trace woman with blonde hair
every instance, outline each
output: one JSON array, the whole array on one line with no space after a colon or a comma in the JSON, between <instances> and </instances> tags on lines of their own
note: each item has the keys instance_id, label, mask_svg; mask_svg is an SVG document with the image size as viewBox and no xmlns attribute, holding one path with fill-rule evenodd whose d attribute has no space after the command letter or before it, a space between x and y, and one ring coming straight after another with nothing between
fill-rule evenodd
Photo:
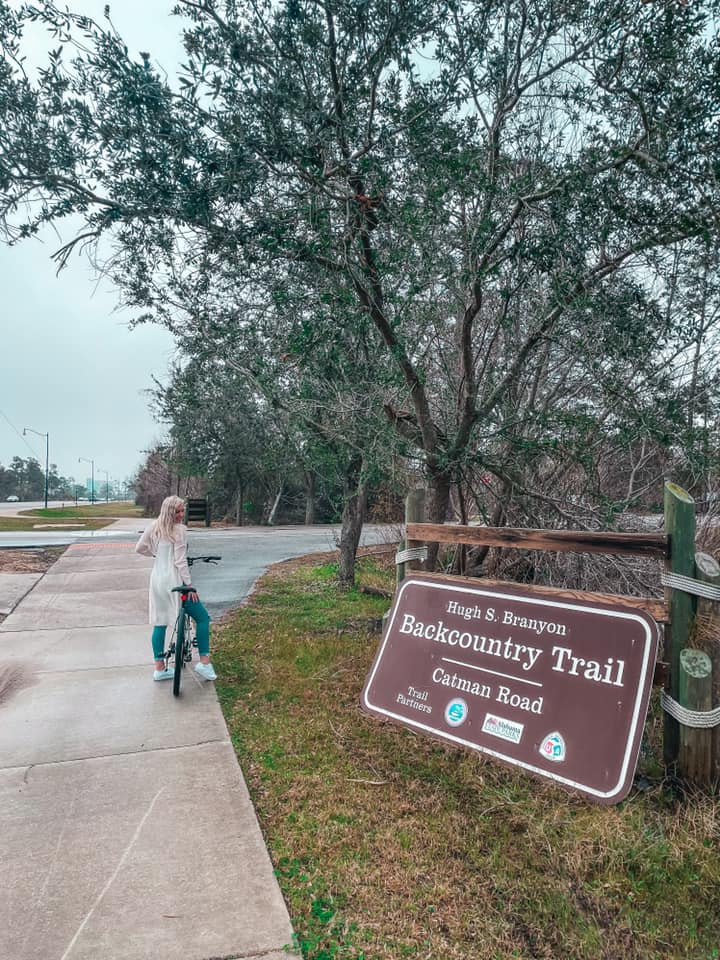
<instances>
[{"instance_id":1,"label":"woman with blonde hair","mask_svg":"<svg viewBox=\"0 0 720 960\"><path fill-rule=\"evenodd\" d=\"M164 656L167 626L176 623L180 607L179 594L172 589L185 584L190 594L184 608L196 622L196 632L200 661L195 668L198 675L207 680L216 680L216 675L209 657L209 632L210 618L191 583L191 577L187 557L187 530L183 522L185 507L184 501L176 496L168 496L162 503L158 517L143 533L135 548L137 553L154 558L149 591L149 620L153 626L152 643L155 666L153 677L155 681L170 679L174 676L174 669L166 667Z\"/></svg>"}]
</instances>

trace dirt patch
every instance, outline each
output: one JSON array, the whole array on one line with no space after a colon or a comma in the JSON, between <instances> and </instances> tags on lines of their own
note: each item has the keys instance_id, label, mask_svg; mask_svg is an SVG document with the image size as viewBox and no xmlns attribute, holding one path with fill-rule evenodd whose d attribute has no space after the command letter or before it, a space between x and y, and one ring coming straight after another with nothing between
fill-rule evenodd
<instances>
[{"instance_id":1,"label":"dirt patch","mask_svg":"<svg viewBox=\"0 0 720 960\"><path fill-rule=\"evenodd\" d=\"M23 686L27 686L27 681L22 667L16 665L12 666L7 666L0 664L0 704L4 703L16 692Z\"/></svg>"},{"instance_id":2,"label":"dirt patch","mask_svg":"<svg viewBox=\"0 0 720 960\"><path fill-rule=\"evenodd\" d=\"M44 573L54 564L65 551L66 547L53 547L51 548L23 549L0 550L0 573Z\"/></svg>"}]
</instances>

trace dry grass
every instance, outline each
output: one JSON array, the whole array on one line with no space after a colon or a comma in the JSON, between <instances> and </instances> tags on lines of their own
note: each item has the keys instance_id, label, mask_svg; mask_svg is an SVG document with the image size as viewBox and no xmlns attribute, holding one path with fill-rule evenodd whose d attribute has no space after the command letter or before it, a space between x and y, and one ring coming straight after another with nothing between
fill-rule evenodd
<instances>
[{"instance_id":1,"label":"dry grass","mask_svg":"<svg viewBox=\"0 0 720 960\"><path fill-rule=\"evenodd\" d=\"M70 502L59 507L39 508L20 512L21 516L34 517L39 517L51 520L56 519L79 519L141 517L143 513L142 508L129 501L96 501L95 503L75 506Z\"/></svg>"},{"instance_id":2,"label":"dry grass","mask_svg":"<svg viewBox=\"0 0 720 960\"><path fill-rule=\"evenodd\" d=\"M129 502L98 502L77 507L72 505L19 511L18 516L8 517L0 517L0 532L46 530L56 528L66 530L80 529L85 530L97 530L108 526L116 519L142 516L142 509Z\"/></svg>"},{"instance_id":3,"label":"dry grass","mask_svg":"<svg viewBox=\"0 0 720 960\"><path fill-rule=\"evenodd\" d=\"M0 517L0 532L42 531L56 529L69 531L78 529L87 530L94 530L103 528L111 524L113 520L100 518L84 519L60 518L56 517L49 519L42 518L35 516L19 516L17 517Z\"/></svg>"},{"instance_id":4,"label":"dry grass","mask_svg":"<svg viewBox=\"0 0 720 960\"><path fill-rule=\"evenodd\" d=\"M224 621L217 645L218 691L306 960L504 960L512 957L557 960L648 960L652 958L717 959L720 940L720 834L715 799L700 795L680 797L659 775L659 717L649 724L637 788L619 807L600 808L523 774L362 714L358 697L379 638L367 626L375 623L390 601L361 591L338 591L331 566L294 564L291 572L273 569L246 607ZM360 584L388 590L393 577L375 557L364 563Z\"/></svg>"}]
</instances>

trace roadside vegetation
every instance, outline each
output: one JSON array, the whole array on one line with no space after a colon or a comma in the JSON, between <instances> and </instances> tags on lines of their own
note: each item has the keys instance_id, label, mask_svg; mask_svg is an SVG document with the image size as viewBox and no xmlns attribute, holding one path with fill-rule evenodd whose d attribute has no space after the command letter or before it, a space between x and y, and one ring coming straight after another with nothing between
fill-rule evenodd
<instances>
[{"instance_id":1,"label":"roadside vegetation","mask_svg":"<svg viewBox=\"0 0 720 960\"><path fill-rule=\"evenodd\" d=\"M54 528L61 530L96 530L108 526L112 523L112 519L104 519L98 518L85 520L59 517L43 518L25 516L17 517L0 517L0 532L33 531L50 530Z\"/></svg>"},{"instance_id":2,"label":"roadside vegetation","mask_svg":"<svg viewBox=\"0 0 720 960\"><path fill-rule=\"evenodd\" d=\"M379 640L378 620L389 605L395 579L387 561L370 555L359 562L356 588L338 588L335 563L290 563L271 570L247 604L217 627L218 693L292 919L304 960L503 960L514 957L556 960L656 959L711 960L720 956L720 820L715 797L688 795L662 777L659 716L649 723L636 783L628 799L611 809L596 806L516 771L364 715L358 698Z\"/></svg>"},{"instance_id":3,"label":"roadside vegetation","mask_svg":"<svg viewBox=\"0 0 720 960\"><path fill-rule=\"evenodd\" d=\"M142 509L131 502L103 502L92 505L73 507L73 506L22 511L15 517L0 517L0 532L44 530L55 528L66 530L96 530L109 526L115 519L127 517L142 517Z\"/></svg>"},{"instance_id":4,"label":"roadside vegetation","mask_svg":"<svg viewBox=\"0 0 720 960\"><path fill-rule=\"evenodd\" d=\"M21 511L22 516L35 517L40 517L48 519L81 519L139 517L143 515L142 507L137 507L133 501L112 502L101 502L79 506L73 506L53 507L46 510L42 508L25 511Z\"/></svg>"}]
</instances>

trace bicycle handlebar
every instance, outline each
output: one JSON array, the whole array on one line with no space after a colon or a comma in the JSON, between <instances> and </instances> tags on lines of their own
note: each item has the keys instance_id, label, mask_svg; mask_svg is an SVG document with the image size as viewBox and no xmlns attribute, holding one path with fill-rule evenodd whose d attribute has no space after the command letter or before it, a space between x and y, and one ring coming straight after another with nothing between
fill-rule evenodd
<instances>
[{"instance_id":1,"label":"bicycle handlebar","mask_svg":"<svg viewBox=\"0 0 720 960\"><path fill-rule=\"evenodd\" d=\"M220 556L209 555L211 556L207 556L187 557L188 567L192 566L194 562L216 563L223 558ZM172 588L170 592L178 592L183 593L188 591L187 585L182 585L177 587Z\"/></svg>"}]
</instances>

